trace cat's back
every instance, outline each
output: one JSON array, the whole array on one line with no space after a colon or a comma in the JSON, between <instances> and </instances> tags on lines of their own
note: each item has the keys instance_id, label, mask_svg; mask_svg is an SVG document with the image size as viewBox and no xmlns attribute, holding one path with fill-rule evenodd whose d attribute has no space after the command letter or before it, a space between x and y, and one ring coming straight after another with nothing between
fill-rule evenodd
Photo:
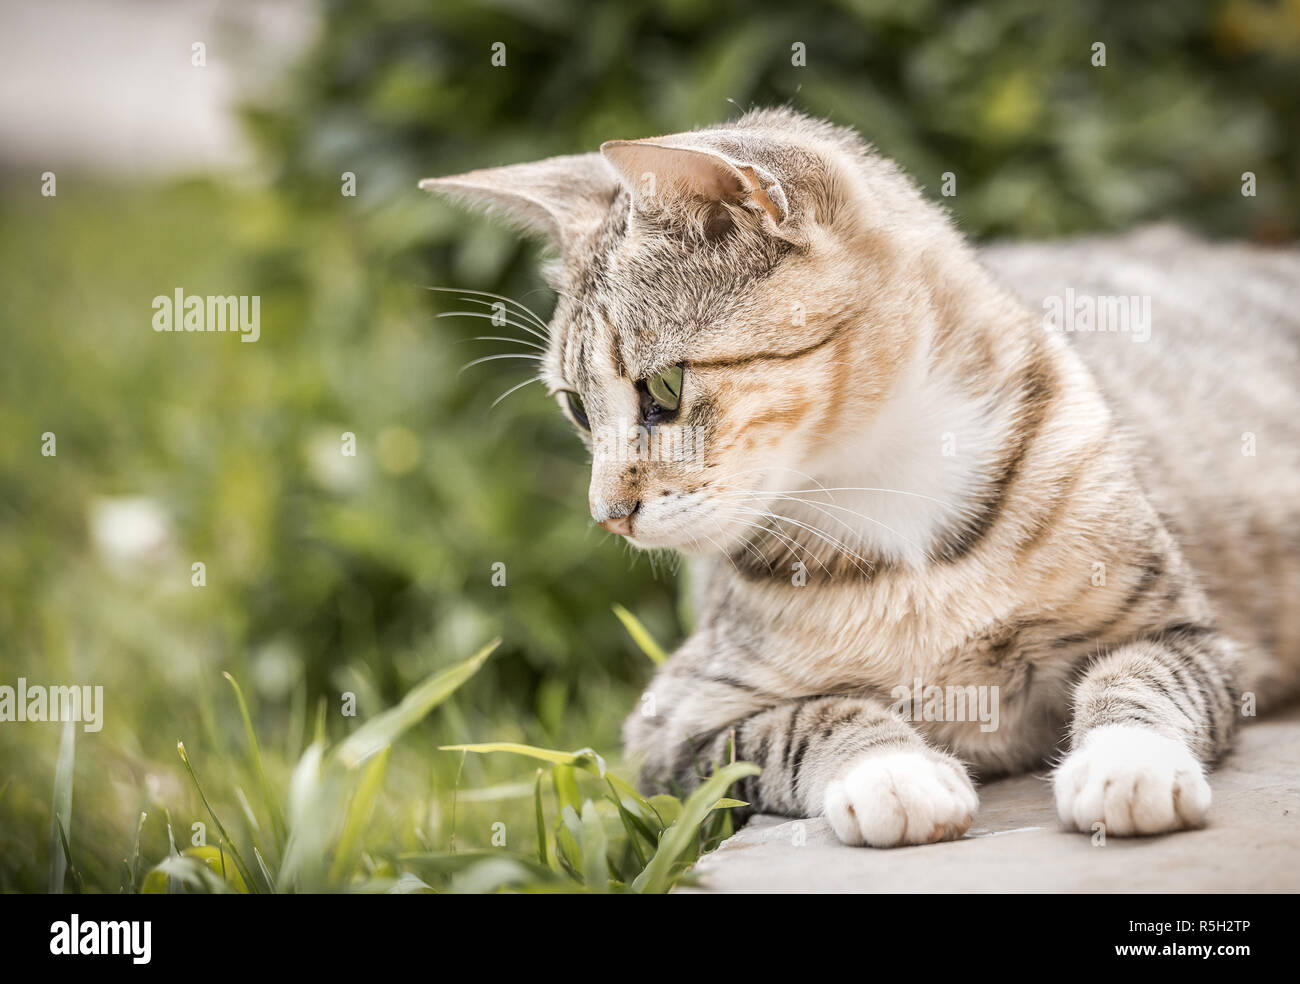
<instances>
[{"instance_id":1,"label":"cat's back","mask_svg":"<svg viewBox=\"0 0 1300 984\"><path fill-rule=\"evenodd\" d=\"M1175 529L1215 601L1226 629L1269 654L1252 676L1268 699L1300 687L1300 529L1300 251L1205 243L1171 227L1153 227L1124 236L987 247L980 253L987 267L1054 331L1061 331L1091 369L1119 420L1136 441L1135 466L1154 501Z\"/></svg>"}]
</instances>

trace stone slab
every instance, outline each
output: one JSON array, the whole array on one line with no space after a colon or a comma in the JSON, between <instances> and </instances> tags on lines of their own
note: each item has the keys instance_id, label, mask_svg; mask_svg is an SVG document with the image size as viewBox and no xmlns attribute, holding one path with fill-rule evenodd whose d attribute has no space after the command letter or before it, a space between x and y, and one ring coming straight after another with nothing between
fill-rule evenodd
<instances>
[{"instance_id":1,"label":"stone slab","mask_svg":"<svg viewBox=\"0 0 1300 984\"><path fill-rule=\"evenodd\" d=\"M1091 836L1064 831L1057 820L1046 773L999 780L980 788L981 808L966 836L953 842L885 850L842 846L823 818L796 821L760 815L698 864L693 884L678 891L724 893L1001 893L1205 893L1300 892L1300 711L1244 726L1233 750L1210 779L1214 799L1205 829L1134 839L1109 837L1103 846L1094 846Z\"/></svg>"}]
</instances>

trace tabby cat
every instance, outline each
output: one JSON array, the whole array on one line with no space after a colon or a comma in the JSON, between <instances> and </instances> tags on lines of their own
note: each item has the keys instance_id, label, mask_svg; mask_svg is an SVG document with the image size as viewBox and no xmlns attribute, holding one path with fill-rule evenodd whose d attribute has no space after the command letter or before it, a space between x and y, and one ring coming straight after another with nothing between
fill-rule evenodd
<instances>
[{"instance_id":1,"label":"tabby cat","mask_svg":"<svg viewBox=\"0 0 1300 984\"><path fill-rule=\"evenodd\" d=\"M1114 239L975 250L898 169L849 131L784 110L767 110L719 127L647 140L610 141L596 152L424 181L422 187L489 206L558 247L549 275L558 295L542 370L545 382L594 451L588 506L595 521L641 549L682 551L706 567L697 628L660 670L624 730L649 788L687 789L732 755L763 767L737 794L755 809L797 817L825 815L842 842L886 847L959 837L978 808L974 780L1054 762L1055 805L1066 827L1135 836L1200 825L1211 803L1207 771L1228 747L1239 719L1295 696L1300 678L1300 505L1298 253L1204 244L1163 228ZM1107 299L1129 303L1129 322L1100 324Z\"/></svg>"}]
</instances>

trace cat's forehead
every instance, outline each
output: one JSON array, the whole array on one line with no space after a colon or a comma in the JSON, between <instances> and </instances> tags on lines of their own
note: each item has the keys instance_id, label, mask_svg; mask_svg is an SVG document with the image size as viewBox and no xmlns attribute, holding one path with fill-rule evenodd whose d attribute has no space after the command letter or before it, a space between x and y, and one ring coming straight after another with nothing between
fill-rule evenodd
<instances>
[{"instance_id":1,"label":"cat's forehead","mask_svg":"<svg viewBox=\"0 0 1300 984\"><path fill-rule=\"evenodd\" d=\"M559 364L567 380L576 385L614 373L636 380L665 366L688 360L692 344L703 332L726 331L732 314L747 301L772 266L772 258L742 241L703 245L683 238L678 231L629 213L625 203L621 214L613 214L578 262L569 267L568 285L562 289L555 319L559 335Z\"/></svg>"}]
</instances>

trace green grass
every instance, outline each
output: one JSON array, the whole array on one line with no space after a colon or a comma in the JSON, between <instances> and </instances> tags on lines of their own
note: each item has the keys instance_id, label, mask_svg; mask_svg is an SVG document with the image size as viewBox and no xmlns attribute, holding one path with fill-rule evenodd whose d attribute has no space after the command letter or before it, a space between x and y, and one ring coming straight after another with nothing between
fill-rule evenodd
<instances>
[{"instance_id":1,"label":"green grass","mask_svg":"<svg viewBox=\"0 0 1300 984\"><path fill-rule=\"evenodd\" d=\"M415 824L378 824L376 815L418 817L414 802L397 791L389 776L390 754L403 737L480 670L500 641L420 682L400 703L363 723L341 741L329 743L319 720L311 742L294 763L276 756L275 769L289 778L279 786L267 778L263 748L254 732L239 685L230 676L231 697L246 725L244 755L200 759L179 741L177 753L211 830L186 848L168 809L163 812L168 848L154 864L141 856L140 837L150 818L142 811L132 844L122 843L121 893L445 892L666 892L688 872L693 861L731 833L730 808L743 804L724 795L735 781L759 770L746 762L722 765L684 801L669 795L643 796L591 749L563 752L515 743L449 746L439 751L454 754L505 754L544 763L521 788L493 792L502 818L492 822L490 846L456 845L458 786L439 792L452 795L453 813L446 846L431 842ZM51 806L51 892L82 891L85 887L62 822L70 814L75 757L74 728L64 727ZM511 828L526 835L512 844Z\"/></svg>"},{"instance_id":2,"label":"green grass","mask_svg":"<svg viewBox=\"0 0 1300 984\"><path fill-rule=\"evenodd\" d=\"M443 746L492 741L610 753L654 666L610 611L623 602L665 643L682 635L674 583L593 531L585 510L585 453L540 387L523 390L493 410L491 401L519 377L498 361L457 376L457 368L480 353L478 325L434 318L445 306L421 284L469 281L457 256L419 246L434 210L292 209L275 196L207 181L103 186L68 172L49 201L21 176L0 187L0 268L6 270L6 301L0 313L0 683L103 686L104 730L67 736L56 723L0 723L0 892L140 890L160 862L173 888L214 887L192 864L197 856L250 890L394 885L492 888L492 865L511 884L539 864L535 761L439 750ZM179 286L192 293L258 293L262 298L263 339L163 336L150 330L151 298ZM607 781L578 769L569 803L594 846L591 812L603 822L610 882L636 878L628 859L653 853L644 838L632 846ZM165 537L151 550L121 557L99 538L97 509L128 497L149 500L166 519ZM517 296L532 288L532 266L504 235L472 244L484 284L506 278ZM497 635L502 645L459 688L417 723L427 683ZM549 845L546 888L577 887L599 867L561 832L565 853ZM295 825L295 809L310 790L324 798L321 830ZM549 764L542 785L548 839L563 819ZM298 863L288 851L294 843L325 844L329 864ZM365 248L379 237L412 245L400 259ZM358 458L338 458L340 432L357 434ZM40 455L43 433L57 434L57 457ZM192 586L191 563L206 562L206 586ZM508 569L507 586L492 583L496 562Z\"/></svg>"}]
</instances>

